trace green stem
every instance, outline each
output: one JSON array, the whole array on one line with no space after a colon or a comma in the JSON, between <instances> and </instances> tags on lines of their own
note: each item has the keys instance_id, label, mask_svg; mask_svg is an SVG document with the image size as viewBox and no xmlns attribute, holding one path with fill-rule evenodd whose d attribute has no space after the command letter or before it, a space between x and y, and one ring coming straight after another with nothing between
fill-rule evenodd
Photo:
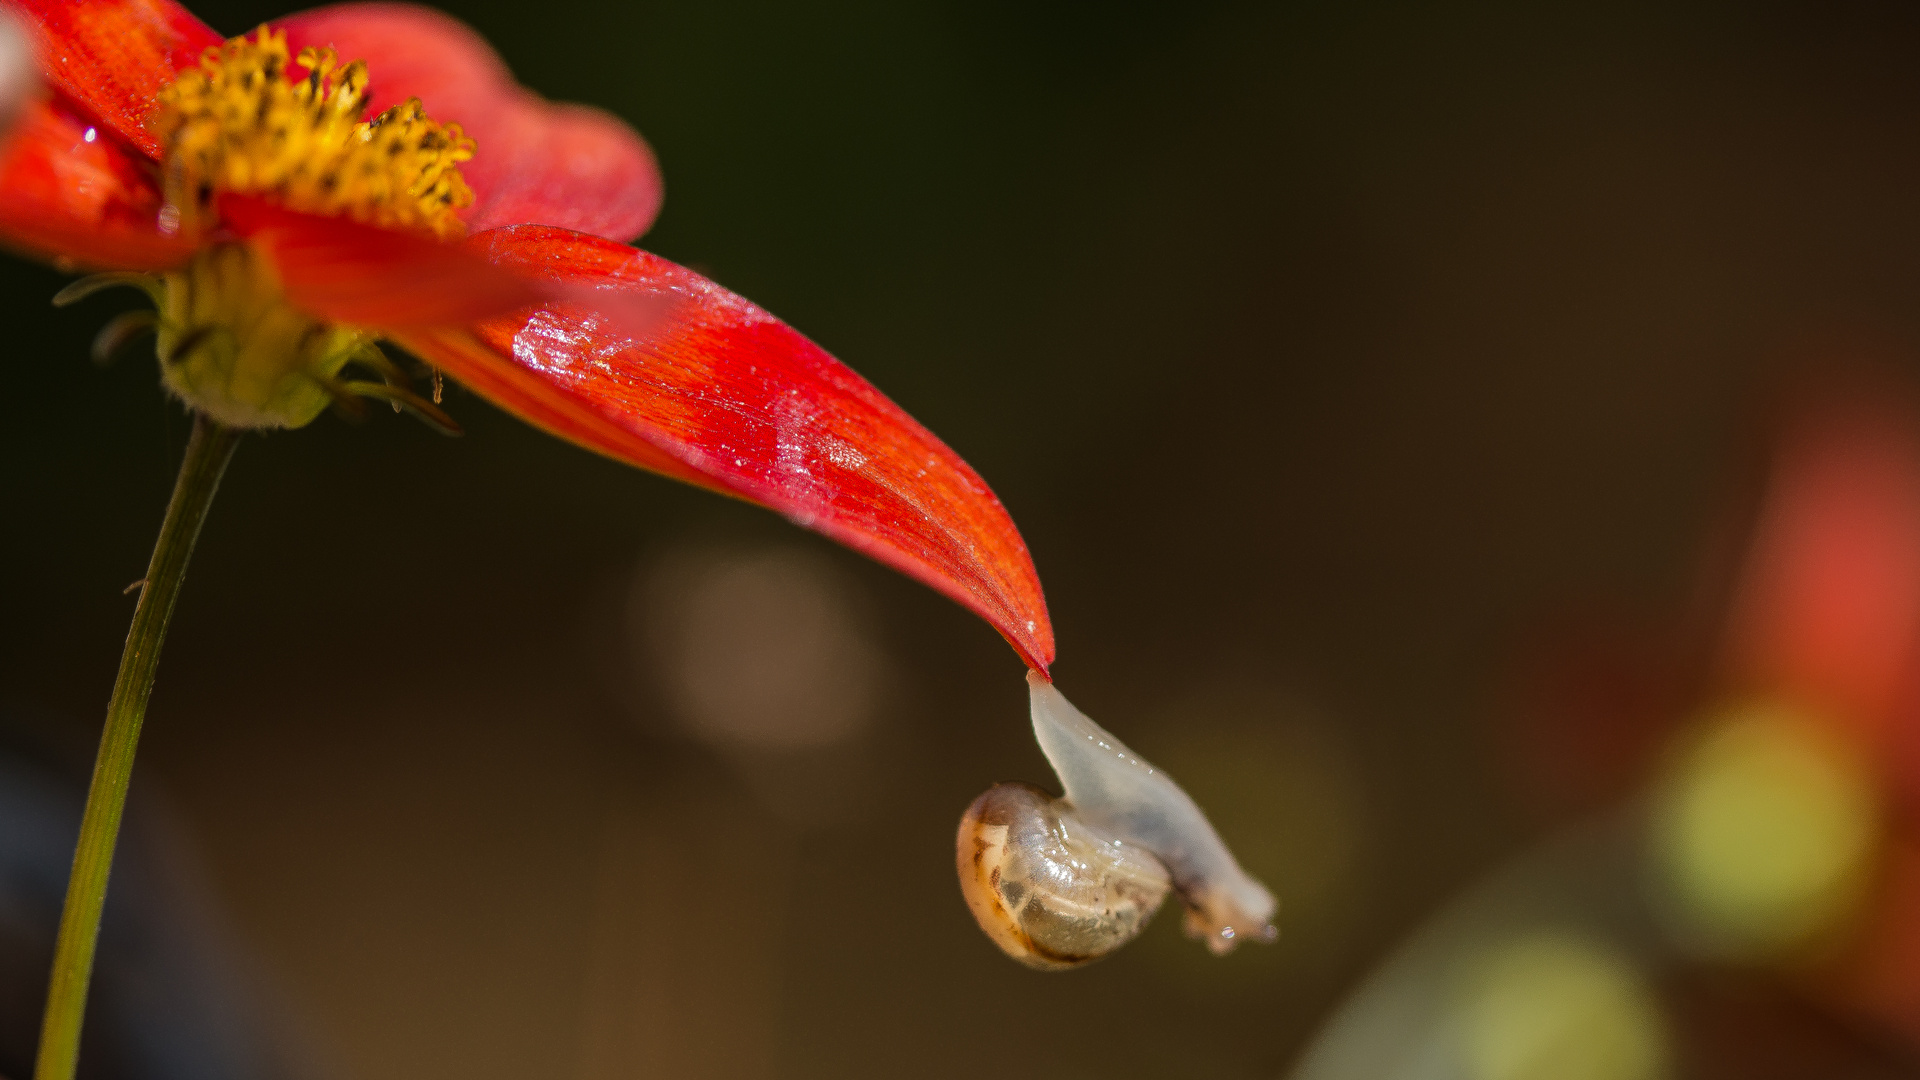
<instances>
[{"instance_id":1,"label":"green stem","mask_svg":"<svg viewBox=\"0 0 1920 1080\"><path fill-rule=\"evenodd\" d=\"M211 502L241 433L198 416L151 560L122 656L89 789L58 934L34 1080L72 1080L76 1067L85 1005L107 885L137 745L164 638L178 591Z\"/></svg>"}]
</instances>

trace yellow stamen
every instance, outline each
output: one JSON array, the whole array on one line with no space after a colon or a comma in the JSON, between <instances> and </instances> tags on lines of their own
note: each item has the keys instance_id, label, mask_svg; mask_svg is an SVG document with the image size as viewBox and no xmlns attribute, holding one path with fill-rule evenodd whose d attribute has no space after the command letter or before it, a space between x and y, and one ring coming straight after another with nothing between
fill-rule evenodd
<instances>
[{"instance_id":1,"label":"yellow stamen","mask_svg":"<svg viewBox=\"0 0 1920 1080\"><path fill-rule=\"evenodd\" d=\"M456 212L474 199L457 166L472 157L474 145L457 124L442 125L428 117L415 97L362 123L368 101L366 64L359 60L340 67L332 50L307 48L291 64L285 34L262 27L251 41L243 36L207 50L197 68L184 72L159 94L159 109L150 124L165 149L164 191L184 230L197 230L212 221L212 201L220 191L262 195L293 209L452 238L465 232Z\"/></svg>"}]
</instances>

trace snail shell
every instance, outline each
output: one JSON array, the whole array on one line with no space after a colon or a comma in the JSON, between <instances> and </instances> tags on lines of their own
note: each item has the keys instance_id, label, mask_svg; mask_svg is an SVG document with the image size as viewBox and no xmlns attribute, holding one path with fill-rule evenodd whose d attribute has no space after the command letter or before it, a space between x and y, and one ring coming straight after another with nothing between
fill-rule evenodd
<instances>
[{"instance_id":1,"label":"snail shell","mask_svg":"<svg viewBox=\"0 0 1920 1080\"><path fill-rule=\"evenodd\" d=\"M961 821L957 855L963 894L981 927L1010 957L1046 970L1077 966L1115 949L1140 933L1171 884L1186 909L1186 929L1219 956L1247 940L1271 942L1278 936L1270 921L1277 905L1271 893L1239 865L1192 798L1167 776L1075 708L1043 675L1028 674L1032 720L1036 738L1067 792L1058 800L1024 784L1000 784L975 801Z\"/></svg>"},{"instance_id":2,"label":"snail shell","mask_svg":"<svg viewBox=\"0 0 1920 1080\"><path fill-rule=\"evenodd\" d=\"M1079 820L1063 802L1028 784L998 784L972 802L962 819L956 850L963 896L979 924L1005 953L1031 967L1050 971L1082 965L1113 950L1135 937L1161 905L1172 883L1165 868L1153 856Z\"/></svg>"}]
</instances>

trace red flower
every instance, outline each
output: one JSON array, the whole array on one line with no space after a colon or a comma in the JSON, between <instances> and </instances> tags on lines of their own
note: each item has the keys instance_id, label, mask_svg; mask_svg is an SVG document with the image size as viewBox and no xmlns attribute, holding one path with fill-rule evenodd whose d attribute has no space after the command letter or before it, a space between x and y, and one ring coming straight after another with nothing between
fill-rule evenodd
<instances>
[{"instance_id":1,"label":"red flower","mask_svg":"<svg viewBox=\"0 0 1920 1080\"><path fill-rule=\"evenodd\" d=\"M438 12L397 4L343 4L294 16L227 42L171 0L0 0L37 32L38 59L52 97L31 107L0 155L0 241L68 266L137 273L156 299L163 383L191 407L240 427L300 426L331 402L364 394L421 406L373 343L390 339L531 424L610 457L760 504L929 584L989 620L1032 667L1044 672L1054 654L1041 588L1020 535L989 488L958 456L857 375L772 315L692 272L626 244L651 225L662 195L652 152L625 123L594 109L548 102L521 88L478 35ZM389 382L341 377L355 363Z\"/></svg>"}]
</instances>

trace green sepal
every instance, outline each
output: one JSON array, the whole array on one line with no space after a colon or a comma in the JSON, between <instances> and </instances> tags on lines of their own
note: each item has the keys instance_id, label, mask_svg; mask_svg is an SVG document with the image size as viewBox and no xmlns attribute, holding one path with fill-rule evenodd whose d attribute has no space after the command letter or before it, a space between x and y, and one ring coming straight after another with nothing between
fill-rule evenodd
<instances>
[{"instance_id":1,"label":"green sepal","mask_svg":"<svg viewBox=\"0 0 1920 1080\"><path fill-rule=\"evenodd\" d=\"M69 306L106 289L117 287L132 287L142 289L157 308L164 306L165 284L162 279L149 274L134 272L107 272L86 276L72 282L57 292L52 299L52 304L57 307Z\"/></svg>"}]
</instances>

